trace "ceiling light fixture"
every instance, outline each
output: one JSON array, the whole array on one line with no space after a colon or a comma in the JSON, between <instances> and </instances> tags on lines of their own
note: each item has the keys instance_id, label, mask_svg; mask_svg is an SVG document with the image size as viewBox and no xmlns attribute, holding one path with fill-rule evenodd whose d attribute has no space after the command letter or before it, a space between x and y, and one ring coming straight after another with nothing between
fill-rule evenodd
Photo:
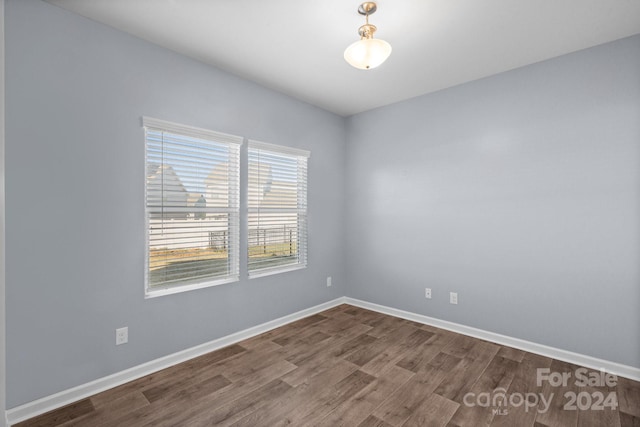
<instances>
[{"instance_id":1,"label":"ceiling light fixture","mask_svg":"<svg viewBox=\"0 0 640 427\"><path fill-rule=\"evenodd\" d=\"M361 39L352 44L345 50L344 55L345 60L351 65L356 68L366 70L378 67L388 58L392 50L390 44L383 40L372 38L375 32L378 28L368 22L369 15L373 14L377 10L377 6L375 2L363 2L358 9L358 13L366 17L366 23L360 27L358 32Z\"/></svg>"}]
</instances>

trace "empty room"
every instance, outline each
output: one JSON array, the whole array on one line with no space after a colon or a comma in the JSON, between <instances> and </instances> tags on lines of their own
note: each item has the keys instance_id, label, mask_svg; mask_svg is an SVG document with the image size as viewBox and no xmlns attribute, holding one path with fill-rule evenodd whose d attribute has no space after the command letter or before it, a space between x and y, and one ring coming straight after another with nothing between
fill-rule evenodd
<instances>
[{"instance_id":1,"label":"empty room","mask_svg":"<svg viewBox=\"0 0 640 427\"><path fill-rule=\"evenodd\" d=\"M289 0L0 0L0 362L0 426L329 426L473 426L640 426L640 2L633 0L403 0L310 2Z\"/></svg>"}]
</instances>

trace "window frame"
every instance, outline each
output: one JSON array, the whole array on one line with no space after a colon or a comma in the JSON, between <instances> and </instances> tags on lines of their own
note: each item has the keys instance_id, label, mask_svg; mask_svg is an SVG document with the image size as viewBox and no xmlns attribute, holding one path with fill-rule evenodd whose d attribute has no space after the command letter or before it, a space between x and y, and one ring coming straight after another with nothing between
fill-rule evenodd
<instances>
[{"instance_id":1,"label":"window frame","mask_svg":"<svg viewBox=\"0 0 640 427\"><path fill-rule=\"evenodd\" d=\"M240 196L242 183L240 177L240 157L241 147L244 141L242 137L143 116L141 121L144 132L144 168L145 172L144 183L145 241L144 289L146 298L150 298L190 291L240 281L240 223L241 201ZM149 207L147 198L148 182L148 157L149 145L148 134L149 130L187 137L202 139L218 144L226 144L234 155L229 157L229 162L234 161L234 165L229 164L229 171L235 181L234 195L228 196L234 199L235 206L230 206L218 209L225 210L229 217L227 228L227 261L230 266L230 270L227 275L216 277L187 279L179 282L162 285L151 286L150 281L149 257L151 248L150 231L150 219L152 212Z\"/></svg>"},{"instance_id":2,"label":"window frame","mask_svg":"<svg viewBox=\"0 0 640 427\"><path fill-rule=\"evenodd\" d=\"M247 246L247 272L249 279L261 277L308 268L308 262L308 169L308 162L311 155L311 151L291 147L273 144L249 139L247 146L247 174L246 191L250 194L250 188L251 180L249 176L251 172L250 168L251 150L260 150L281 156L286 156L295 158L298 163L297 171L298 177L296 180L296 194L298 202L303 201L303 208L298 205L295 211L298 215L297 223L298 227L296 246L296 252L299 256L297 264L286 264L279 266L267 267L251 270L251 258L249 255L250 217L253 212L251 202L247 196L247 206L246 204L247 221L246 236ZM300 178L300 162L304 162L304 176L302 180ZM302 213L302 225L299 218ZM290 213L295 210L290 209ZM301 225L304 230L300 230Z\"/></svg>"}]
</instances>

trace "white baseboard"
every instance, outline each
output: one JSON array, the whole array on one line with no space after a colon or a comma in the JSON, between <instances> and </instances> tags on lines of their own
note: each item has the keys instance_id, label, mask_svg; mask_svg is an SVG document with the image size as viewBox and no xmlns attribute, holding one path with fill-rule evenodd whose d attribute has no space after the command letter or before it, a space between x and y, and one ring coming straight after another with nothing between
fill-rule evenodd
<instances>
[{"instance_id":1,"label":"white baseboard","mask_svg":"<svg viewBox=\"0 0 640 427\"><path fill-rule=\"evenodd\" d=\"M345 296L344 303L389 315L448 330L458 333L526 351L593 369L600 370L636 381L640 381L640 369L630 366L556 348L471 327L389 307L352 298Z\"/></svg>"},{"instance_id":2,"label":"white baseboard","mask_svg":"<svg viewBox=\"0 0 640 427\"><path fill-rule=\"evenodd\" d=\"M519 349L593 369L601 370L640 382L640 368L633 367L523 340L467 326L360 300L348 297L342 297L238 332L131 368L96 380L25 404L6 411L8 426L88 397L95 394L205 354L233 344L344 303L389 315L409 320Z\"/></svg>"},{"instance_id":3,"label":"white baseboard","mask_svg":"<svg viewBox=\"0 0 640 427\"><path fill-rule=\"evenodd\" d=\"M6 416L9 426L52 410L91 396L95 394L194 358L244 340L344 303L345 299L343 297L252 327L188 349L156 359L151 361L61 392L6 410Z\"/></svg>"}]
</instances>

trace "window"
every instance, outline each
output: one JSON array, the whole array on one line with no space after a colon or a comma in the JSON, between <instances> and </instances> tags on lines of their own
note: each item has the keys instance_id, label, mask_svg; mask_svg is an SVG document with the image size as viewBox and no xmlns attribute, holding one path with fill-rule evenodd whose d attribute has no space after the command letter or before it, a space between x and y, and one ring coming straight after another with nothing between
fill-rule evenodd
<instances>
[{"instance_id":1,"label":"window","mask_svg":"<svg viewBox=\"0 0 640 427\"><path fill-rule=\"evenodd\" d=\"M160 295L239 280L239 149L243 138L144 117L146 148L146 199L147 243L146 296Z\"/></svg>"},{"instance_id":2,"label":"window","mask_svg":"<svg viewBox=\"0 0 640 427\"><path fill-rule=\"evenodd\" d=\"M307 160L310 152L301 150L253 141L249 141L248 152L248 270L251 277L303 267L307 266Z\"/></svg>"}]
</instances>

